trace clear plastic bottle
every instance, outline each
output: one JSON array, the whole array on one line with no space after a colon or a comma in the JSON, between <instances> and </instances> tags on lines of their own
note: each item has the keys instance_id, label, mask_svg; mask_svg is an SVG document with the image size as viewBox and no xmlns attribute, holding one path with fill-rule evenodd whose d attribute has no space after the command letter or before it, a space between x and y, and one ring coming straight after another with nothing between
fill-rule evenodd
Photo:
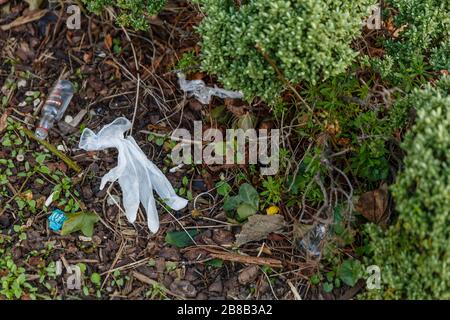
<instances>
[{"instance_id":1,"label":"clear plastic bottle","mask_svg":"<svg viewBox=\"0 0 450 320\"><path fill-rule=\"evenodd\" d=\"M60 120L65 112L72 98L74 93L74 89L72 83L67 80L59 80L52 89L43 107L41 114L41 118L38 126L36 129L35 134L38 139L45 139L48 134L48 130L53 127L54 123Z\"/></svg>"}]
</instances>

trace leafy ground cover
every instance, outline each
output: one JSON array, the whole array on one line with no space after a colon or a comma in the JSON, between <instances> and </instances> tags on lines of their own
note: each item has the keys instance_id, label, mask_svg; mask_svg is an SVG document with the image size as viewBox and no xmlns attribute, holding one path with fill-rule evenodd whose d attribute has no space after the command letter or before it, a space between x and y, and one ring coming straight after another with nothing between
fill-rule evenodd
<instances>
[{"instance_id":1,"label":"leafy ground cover","mask_svg":"<svg viewBox=\"0 0 450 320\"><path fill-rule=\"evenodd\" d=\"M64 8L41 1L0 1L0 299L299 299L338 299L365 298L412 298L415 292L437 292L440 298L448 297L448 282L423 280L446 274L438 257L447 256L448 227L448 138L448 118L448 80L437 81L448 74L448 22L444 2L390 0L385 3L381 30L357 29L354 19L349 32L342 35L346 46L335 49L347 58L338 65L326 60L327 77L319 78L319 72L304 78L305 66L297 64L287 38L280 39L285 50L276 54L277 42L265 41L258 20L241 49L238 42L220 52L228 39L212 39L217 26L234 19L251 24L237 6L222 17L223 8L211 1L132 1L127 4L100 0L83 0L80 30L69 30L64 22L70 17ZM116 165L117 151L85 152L77 147L83 128L97 130L121 115L133 121L133 136L146 155L166 173L179 195L189 199L188 208L175 212L158 203L162 228L155 235L150 234L142 210L134 224L127 223L121 204L121 189L115 184L99 191L101 177ZM186 165L174 171L170 154L176 143L169 136L178 127L192 130L194 120L202 121L204 128L280 129L280 170L273 176L261 176L259 165ZM36 141L31 135L50 87L61 75L73 82L77 90L64 118L50 133L47 146ZM247 101L215 98L206 106L179 90L176 71L184 71L188 78L236 90L245 79ZM405 266L419 271L429 265L436 272L428 278L417 274L417 281L409 287L397 273ZM68 214L61 231L51 231L47 217L57 208ZM382 283L379 289L369 290L366 285L370 265L380 266ZM392 249L401 242L412 261L398 260ZM263 86L246 67L253 67L269 76ZM432 165L439 184L414 184L425 180ZM416 226L427 247L418 249L411 226ZM310 43L317 55L330 53L315 38ZM219 54L233 58L236 52L245 57L231 67ZM256 16L269 9L249 4L244 9ZM423 256L412 253L423 250L433 261L420 265ZM247 45L258 38L270 51ZM437 218L424 224L416 219L431 214ZM274 1L276 12L286 12L282 1ZM317 21L334 30L320 15ZM442 238L423 236L430 230ZM261 70L252 65L253 60L261 62ZM293 65L299 74L286 73ZM228 6L236 6L235 1L223 1ZM209 9L218 14L207 19ZM237 38L233 27L227 32ZM425 170L420 159L427 160Z\"/></svg>"}]
</instances>

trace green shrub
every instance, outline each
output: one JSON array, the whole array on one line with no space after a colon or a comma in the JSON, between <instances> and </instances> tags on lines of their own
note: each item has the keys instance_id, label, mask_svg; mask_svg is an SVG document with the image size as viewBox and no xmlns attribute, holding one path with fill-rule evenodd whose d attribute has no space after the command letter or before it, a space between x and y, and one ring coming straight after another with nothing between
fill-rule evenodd
<instances>
[{"instance_id":1,"label":"green shrub","mask_svg":"<svg viewBox=\"0 0 450 320\"><path fill-rule=\"evenodd\" d=\"M164 0L82 0L87 5L87 9L95 13L101 12L106 6L110 6L117 10L118 10L117 22L124 27L130 27L139 30L146 30L148 27L147 17L158 13L164 6L166 1Z\"/></svg>"},{"instance_id":2,"label":"green shrub","mask_svg":"<svg viewBox=\"0 0 450 320\"><path fill-rule=\"evenodd\" d=\"M450 182L450 76L440 80L437 88L428 87L424 90L416 90L410 97L417 114L416 122L405 139L403 147L407 153L404 163L404 167L392 189L398 215L397 221L384 232L372 224L368 227L374 254L372 263L378 265L381 269L383 288L379 290L371 290L365 296L366 298L385 299L450 299Z\"/></svg>"},{"instance_id":3,"label":"green shrub","mask_svg":"<svg viewBox=\"0 0 450 320\"><path fill-rule=\"evenodd\" d=\"M372 0L307 0L303 1L287 0L258 1L254 0L242 1L239 7L231 0L216 1L212 0L193 0L200 4L206 15L198 30L202 37L202 67L208 72L217 76L227 88L242 91L248 100L258 96L273 104L285 88L279 76L269 61L273 62L286 79L295 84L305 81L314 83L343 72L357 54L349 45L360 33L362 20L368 13Z\"/></svg>"},{"instance_id":4,"label":"green shrub","mask_svg":"<svg viewBox=\"0 0 450 320\"><path fill-rule=\"evenodd\" d=\"M450 70L450 57L449 53L450 47L450 1L436 0L387 0L384 5L391 10L385 10L386 14L384 20L392 19L394 23L395 28L399 30L398 37L394 39L390 38L384 41L384 46L386 50L386 55L383 60L375 59L374 65L376 69L380 69L381 73L396 84L409 75L413 78L424 74L426 70Z\"/></svg>"}]
</instances>

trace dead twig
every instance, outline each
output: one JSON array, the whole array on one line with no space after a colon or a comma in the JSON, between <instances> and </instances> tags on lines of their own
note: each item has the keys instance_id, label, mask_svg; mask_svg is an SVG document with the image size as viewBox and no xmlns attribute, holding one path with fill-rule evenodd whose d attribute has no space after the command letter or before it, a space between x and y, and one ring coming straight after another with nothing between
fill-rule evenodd
<instances>
[{"instance_id":1,"label":"dead twig","mask_svg":"<svg viewBox=\"0 0 450 320\"><path fill-rule=\"evenodd\" d=\"M271 258L259 257L247 256L235 253L231 253L207 247L203 247L201 248L210 253L212 257L224 260L229 261L237 262L247 264L252 264L265 266L269 266L273 268L282 268L282 263L280 260Z\"/></svg>"},{"instance_id":2,"label":"dead twig","mask_svg":"<svg viewBox=\"0 0 450 320\"><path fill-rule=\"evenodd\" d=\"M44 140L37 139L33 133L28 129L24 127L21 128L24 132L29 138L34 140L41 144L52 153L63 161L72 169L77 173L79 173L83 170L77 165L77 163L71 159L63 153L58 150L51 144Z\"/></svg>"}]
</instances>

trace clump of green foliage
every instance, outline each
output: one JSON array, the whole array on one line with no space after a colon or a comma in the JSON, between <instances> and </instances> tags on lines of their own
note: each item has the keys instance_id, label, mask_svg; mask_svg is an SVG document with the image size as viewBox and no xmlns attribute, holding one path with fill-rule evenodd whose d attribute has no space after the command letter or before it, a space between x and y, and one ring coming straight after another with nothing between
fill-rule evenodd
<instances>
[{"instance_id":1,"label":"clump of green foliage","mask_svg":"<svg viewBox=\"0 0 450 320\"><path fill-rule=\"evenodd\" d=\"M450 245L450 195L450 77L441 79L436 88L429 86L423 90L416 90L410 96L417 113L416 123L406 137L403 146L407 154L404 162L405 166L392 189L399 215L396 222L384 232L372 224L368 227L374 255L372 263L381 267L383 288L379 290L371 290L366 294L366 298L379 299L450 299Z\"/></svg>"},{"instance_id":2,"label":"clump of green foliage","mask_svg":"<svg viewBox=\"0 0 450 320\"><path fill-rule=\"evenodd\" d=\"M200 4L206 15L198 30L202 37L202 66L207 72L216 75L227 88L242 91L248 100L258 96L270 103L274 103L285 88L285 81L281 81L281 72L285 79L295 84L305 81L313 83L342 73L349 65L357 53L350 48L350 43L360 34L361 22L368 12L372 0L326 0L313 0L303 1L285 0L263 1L242 1L239 7L234 1L194 0Z\"/></svg>"},{"instance_id":3,"label":"clump of green foliage","mask_svg":"<svg viewBox=\"0 0 450 320\"><path fill-rule=\"evenodd\" d=\"M164 0L82 0L87 6L87 10L97 13L101 12L106 6L110 6L117 10L118 10L117 22L124 27L130 27L137 30L145 30L149 27L147 17L157 14L164 6L166 1Z\"/></svg>"},{"instance_id":4,"label":"clump of green foliage","mask_svg":"<svg viewBox=\"0 0 450 320\"><path fill-rule=\"evenodd\" d=\"M374 67L390 80L396 84L409 80L406 84L408 89L412 88L412 79L419 80L425 75L427 70L450 70L450 57L448 53L450 49L450 18L448 13L450 10L450 2L439 0L389 0L385 2L387 8L385 20L392 19L396 29L398 29L398 37L386 39L383 43L387 53L383 60L375 59L373 63Z\"/></svg>"}]
</instances>

